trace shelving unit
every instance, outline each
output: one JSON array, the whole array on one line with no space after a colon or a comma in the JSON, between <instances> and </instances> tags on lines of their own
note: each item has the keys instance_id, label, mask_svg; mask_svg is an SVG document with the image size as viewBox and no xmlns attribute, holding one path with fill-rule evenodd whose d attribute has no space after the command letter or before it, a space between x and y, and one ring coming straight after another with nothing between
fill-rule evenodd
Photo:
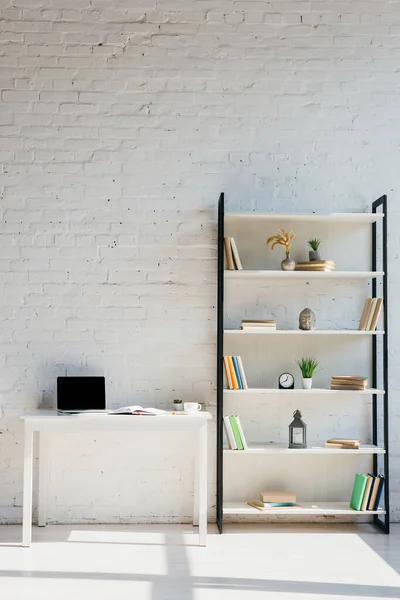
<instances>
[{"instance_id":1,"label":"shelving unit","mask_svg":"<svg viewBox=\"0 0 400 600\"><path fill-rule=\"evenodd\" d=\"M224 193L220 195L218 214L218 282L217 383L217 524L222 534L224 515L250 515L254 518L264 515L329 515L359 517L371 516L375 524L385 533L389 533L389 482L388 433L388 338L387 275L387 199L384 195L372 204L372 213L285 214L250 212L225 213ZM295 460L299 470L303 460L334 460L333 455L344 462L346 455L351 461L372 460L368 471L385 476L384 508L374 511L354 511L347 502L326 501L317 502L301 501L301 494L298 501L302 508L279 508L263 512L249 506L244 502L232 502L230 497L224 497L224 457L248 472L253 469L253 460L262 461L274 456L279 461ZM245 286L261 286L264 291L271 286L276 290L282 285L298 286L300 297L308 285L324 282L328 285L348 286L369 285L372 297L376 297L379 284L384 301L383 329L375 331L361 331L354 329L326 328L307 331L287 328L269 331L244 331L225 326L225 287L229 282L240 291L240 281ZM237 354L241 355L241 344L246 343L252 357L255 351L252 344L261 344L257 349L261 355L280 339L307 345L307 338L322 344L334 344L332 351L340 352L341 344L367 344L371 359L370 369L365 364L365 372L370 371L371 388L364 391L334 390L323 388L285 390L257 385L246 390L224 390L223 361L224 344L234 344ZM246 451L229 450L224 443L223 415L232 414L231 401L241 402L241 419L245 429L246 408L268 401L270 409L279 400L280 411L297 398L302 402L320 401L325 412L328 400L345 401L351 397L355 402L364 403L364 409L370 411L372 444L363 444L359 450L339 450L313 445L303 450L294 450L281 443L251 443ZM224 270L224 244L225 226L234 228L235 234L243 227L271 227L273 232L278 225L287 229L319 225L341 232L342 225L353 226L359 232L370 226L371 254L369 264L363 264L364 268L327 272L286 272L279 270L279 260L276 270L251 268L239 271ZM256 462L254 470L265 463ZM252 238L246 247L249 257L249 243L253 243ZM244 457L238 464L236 456ZM235 298L237 308L239 300Z\"/></svg>"}]
</instances>

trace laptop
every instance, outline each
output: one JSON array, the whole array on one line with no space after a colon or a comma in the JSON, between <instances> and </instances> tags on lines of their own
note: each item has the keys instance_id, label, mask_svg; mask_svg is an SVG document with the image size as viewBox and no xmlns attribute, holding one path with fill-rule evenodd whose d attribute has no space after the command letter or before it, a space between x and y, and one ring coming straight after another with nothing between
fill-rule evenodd
<instances>
[{"instance_id":1,"label":"laptop","mask_svg":"<svg viewBox=\"0 0 400 600\"><path fill-rule=\"evenodd\" d=\"M57 378L57 408L58 412L63 414L84 413L107 413L106 406L105 377L95 376L79 376L77 377L61 376Z\"/></svg>"}]
</instances>

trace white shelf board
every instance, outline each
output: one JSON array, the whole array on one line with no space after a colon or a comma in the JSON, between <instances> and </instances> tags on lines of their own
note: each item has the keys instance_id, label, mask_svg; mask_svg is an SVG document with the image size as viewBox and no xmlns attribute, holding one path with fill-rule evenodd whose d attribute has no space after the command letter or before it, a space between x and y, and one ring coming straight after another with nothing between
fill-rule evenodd
<instances>
[{"instance_id":1,"label":"white shelf board","mask_svg":"<svg viewBox=\"0 0 400 600\"><path fill-rule=\"evenodd\" d=\"M360 449L342 449L328 448L321 446L309 447L305 449L298 449L288 448L287 446L276 444L255 444L249 446L248 450L232 450L227 448L223 449L225 454L245 455L262 454L272 455L281 454L294 454L298 455L305 454L310 455L341 454L349 455L360 454L364 455L379 454L385 454L385 450L376 446L367 444L361 445Z\"/></svg>"},{"instance_id":2,"label":"white shelf board","mask_svg":"<svg viewBox=\"0 0 400 600\"><path fill-rule=\"evenodd\" d=\"M380 335L384 335L385 332L380 330L369 331L351 330L270 330L266 327L265 330L256 331L236 330L237 329L229 330L225 330L224 334L229 336L236 335L273 335L271 336L280 335L302 335L306 336L321 335L350 335L361 336Z\"/></svg>"},{"instance_id":3,"label":"white shelf board","mask_svg":"<svg viewBox=\"0 0 400 600\"><path fill-rule=\"evenodd\" d=\"M348 515L357 516L377 514L385 514L385 509L380 509L373 511L357 511L351 508L347 502L299 502L300 508L282 508L277 507L263 511L260 511L250 506L245 502L225 502L223 505L223 515L244 515L248 514L255 515L279 515L283 514L294 515Z\"/></svg>"},{"instance_id":4,"label":"white shelf board","mask_svg":"<svg viewBox=\"0 0 400 600\"><path fill-rule=\"evenodd\" d=\"M384 214L382 213L340 213L318 214L287 214L265 213L253 211L255 212L229 212L225 213L225 219L267 220L274 221L284 221L282 220L301 222L326 222L349 223L373 223L383 218Z\"/></svg>"},{"instance_id":5,"label":"white shelf board","mask_svg":"<svg viewBox=\"0 0 400 600\"><path fill-rule=\"evenodd\" d=\"M300 389L289 390L273 388L251 388L244 390L236 390L224 389L223 392L228 395L234 394L247 395L251 395L260 394L264 395L275 394L289 394L295 395L299 394L312 395L369 395L375 394L380 395L384 395L384 390L370 388L366 390L333 390L324 388Z\"/></svg>"},{"instance_id":6,"label":"white shelf board","mask_svg":"<svg viewBox=\"0 0 400 600\"><path fill-rule=\"evenodd\" d=\"M229 270L225 269L224 274L227 279L257 278L270 279L284 279L288 280L293 279L307 280L328 279L347 279L351 280L364 279L372 279L378 277L383 276L385 272L361 271L322 271L318 272L308 271L293 271L271 270Z\"/></svg>"}]
</instances>

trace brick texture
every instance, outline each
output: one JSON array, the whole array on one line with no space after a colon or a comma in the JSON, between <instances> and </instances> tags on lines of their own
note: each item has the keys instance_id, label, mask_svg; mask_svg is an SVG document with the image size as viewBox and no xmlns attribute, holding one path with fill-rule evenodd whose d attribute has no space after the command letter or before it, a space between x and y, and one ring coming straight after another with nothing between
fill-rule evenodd
<instances>
[{"instance_id":1,"label":"brick texture","mask_svg":"<svg viewBox=\"0 0 400 600\"><path fill-rule=\"evenodd\" d=\"M167 408L174 396L215 405L216 255L216 202L220 191L225 191L232 209L259 208L287 211L324 209L337 211L366 210L374 199L388 192L390 211L391 376L392 486L393 520L400 518L400 443L399 378L395 366L400 353L400 316L395 311L400 282L398 274L400 119L398 108L400 28L399 1L274 0L0 0L0 217L0 435L0 521L21 521L22 449L20 414L39 406L55 406L55 376L63 374L104 374L108 381L108 404L148 403ZM144 452L141 440L122 441L109 437L51 441L49 515L52 520L149 520L160 514L164 520L187 520L191 513L191 440L154 439L151 452ZM214 500L214 429L210 427L210 516ZM158 460L153 449L162 446L162 460ZM158 500L160 476L164 491Z\"/></svg>"}]
</instances>

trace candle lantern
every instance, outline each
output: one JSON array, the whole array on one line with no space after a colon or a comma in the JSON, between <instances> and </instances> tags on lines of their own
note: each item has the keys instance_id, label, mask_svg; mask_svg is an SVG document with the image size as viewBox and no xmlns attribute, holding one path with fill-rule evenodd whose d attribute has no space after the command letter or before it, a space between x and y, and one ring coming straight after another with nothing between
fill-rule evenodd
<instances>
[{"instance_id":1,"label":"candle lantern","mask_svg":"<svg viewBox=\"0 0 400 600\"><path fill-rule=\"evenodd\" d=\"M293 414L294 419L289 426L289 448L300 449L307 447L306 432L306 424L303 422L301 412L297 409Z\"/></svg>"}]
</instances>

